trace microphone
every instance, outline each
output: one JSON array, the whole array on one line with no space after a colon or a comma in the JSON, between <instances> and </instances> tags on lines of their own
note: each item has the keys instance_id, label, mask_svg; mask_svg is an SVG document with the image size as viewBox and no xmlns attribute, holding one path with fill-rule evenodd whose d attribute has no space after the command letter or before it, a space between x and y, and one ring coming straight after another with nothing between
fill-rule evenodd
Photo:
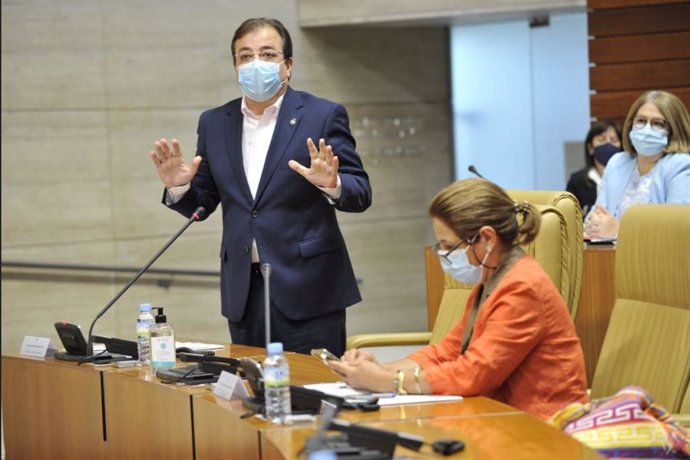
<instances>
[{"instance_id":1,"label":"microphone","mask_svg":"<svg viewBox=\"0 0 690 460\"><path fill-rule=\"evenodd\" d=\"M206 209L201 206L196 208L192 215L183 227L174 234L168 241L149 261L108 303L96 316L90 326L88 333L87 350L86 361L93 357L93 337L92 332L96 321L106 313L112 306L150 267L172 244L191 224L204 218L206 214Z\"/></svg>"},{"instance_id":2,"label":"microphone","mask_svg":"<svg viewBox=\"0 0 690 460\"><path fill-rule=\"evenodd\" d=\"M263 263L261 266L261 270L264 280L264 288L265 320L265 331L266 349L268 349L268 345L270 342L270 285L271 265L268 263Z\"/></svg>"},{"instance_id":3,"label":"microphone","mask_svg":"<svg viewBox=\"0 0 690 460\"><path fill-rule=\"evenodd\" d=\"M348 434L351 442L368 447L383 451L393 450L395 445L398 444L412 450L419 451L425 442L421 437L407 433L390 431L351 423L344 420L336 419L332 419L329 425L329 429L344 432Z\"/></svg>"},{"instance_id":4,"label":"microphone","mask_svg":"<svg viewBox=\"0 0 690 460\"><path fill-rule=\"evenodd\" d=\"M485 179L477 170L474 165L469 165L468 167L468 171L473 174L479 177L480 178Z\"/></svg>"},{"instance_id":5,"label":"microphone","mask_svg":"<svg viewBox=\"0 0 690 460\"><path fill-rule=\"evenodd\" d=\"M201 353L187 352L181 352L177 353L177 357L184 362L196 362L200 363L207 362L215 362L229 364L236 367L240 367L241 365L239 359L230 357L223 357L212 355L206 355Z\"/></svg>"}]
</instances>

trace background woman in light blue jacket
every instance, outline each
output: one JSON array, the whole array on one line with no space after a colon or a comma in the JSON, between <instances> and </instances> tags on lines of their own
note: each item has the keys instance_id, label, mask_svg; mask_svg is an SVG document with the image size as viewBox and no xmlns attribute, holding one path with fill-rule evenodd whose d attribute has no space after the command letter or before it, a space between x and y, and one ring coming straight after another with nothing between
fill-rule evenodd
<instances>
[{"instance_id":1,"label":"background woman in light blue jacket","mask_svg":"<svg viewBox=\"0 0 690 460\"><path fill-rule=\"evenodd\" d=\"M589 213L585 222L585 233L588 238L613 238L617 236L621 216L631 205L649 203L690 204L690 116L686 107L678 97L666 91L654 90L643 93L632 105L623 127L623 152L614 155L607 164L598 191L597 201L593 210Z\"/></svg>"}]
</instances>

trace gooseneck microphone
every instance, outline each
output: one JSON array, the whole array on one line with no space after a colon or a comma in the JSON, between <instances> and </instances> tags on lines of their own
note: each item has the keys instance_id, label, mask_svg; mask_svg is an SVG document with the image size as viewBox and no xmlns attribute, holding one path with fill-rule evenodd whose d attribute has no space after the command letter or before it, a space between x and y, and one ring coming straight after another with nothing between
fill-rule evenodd
<instances>
[{"instance_id":1,"label":"gooseneck microphone","mask_svg":"<svg viewBox=\"0 0 690 460\"><path fill-rule=\"evenodd\" d=\"M474 165L469 165L468 167L468 171L473 174L480 178L485 179L477 170Z\"/></svg>"},{"instance_id":2,"label":"gooseneck microphone","mask_svg":"<svg viewBox=\"0 0 690 460\"><path fill-rule=\"evenodd\" d=\"M266 349L268 349L268 345L270 341L270 285L271 265L267 263L263 263L261 266L261 272L263 276L264 280L264 293L265 315L265 331Z\"/></svg>"},{"instance_id":3,"label":"gooseneck microphone","mask_svg":"<svg viewBox=\"0 0 690 460\"><path fill-rule=\"evenodd\" d=\"M88 332L87 349L87 361L93 357L93 339L92 332L96 321L106 313L113 305L150 267L172 244L191 224L204 218L206 214L206 209L200 206L196 208L192 215L182 228L175 233L168 241L139 271L108 303L97 315L91 324Z\"/></svg>"}]
</instances>

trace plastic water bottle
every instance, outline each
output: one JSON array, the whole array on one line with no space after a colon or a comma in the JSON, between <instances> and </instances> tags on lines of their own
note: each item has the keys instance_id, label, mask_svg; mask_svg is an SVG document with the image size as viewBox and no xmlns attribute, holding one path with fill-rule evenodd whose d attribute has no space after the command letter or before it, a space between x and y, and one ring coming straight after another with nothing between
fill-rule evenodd
<instances>
[{"instance_id":1,"label":"plastic water bottle","mask_svg":"<svg viewBox=\"0 0 690 460\"><path fill-rule=\"evenodd\" d=\"M286 422L286 417L291 416L291 405L290 388L289 367L288 362L283 353L283 344L279 342L269 343L267 350L267 356L263 363L263 370L264 390L266 418L271 421L277 423L282 423Z\"/></svg>"},{"instance_id":2,"label":"plastic water bottle","mask_svg":"<svg viewBox=\"0 0 690 460\"><path fill-rule=\"evenodd\" d=\"M175 367L176 361L176 348L174 330L171 324L167 324L167 319L162 307L155 307L158 312L155 318L155 322L151 327L150 332L151 354L151 365L154 370L164 368L171 368Z\"/></svg>"},{"instance_id":3,"label":"plastic water bottle","mask_svg":"<svg viewBox=\"0 0 690 460\"><path fill-rule=\"evenodd\" d=\"M154 317L151 312L152 307L151 304L145 303L139 304L139 312L136 323L137 337L137 348L139 361L146 365L149 365L151 361L150 344L150 329L155 321Z\"/></svg>"}]
</instances>

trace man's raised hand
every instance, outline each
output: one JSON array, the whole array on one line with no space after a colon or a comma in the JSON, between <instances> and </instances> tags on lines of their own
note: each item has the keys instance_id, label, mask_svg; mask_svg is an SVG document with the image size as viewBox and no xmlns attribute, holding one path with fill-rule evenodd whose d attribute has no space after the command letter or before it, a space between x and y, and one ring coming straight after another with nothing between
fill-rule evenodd
<instances>
[{"instance_id":1,"label":"man's raised hand","mask_svg":"<svg viewBox=\"0 0 690 460\"><path fill-rule=\"evenodd\" d=\"M174 138L170 145L166 139L162 138L154 143L154 150L150 151L150 156L156 168L158 174L165 187L168 188L188 184L195 175L202 160L201 156L195 156L190 163L186 162L183 158L179 142Z\"/></svg>"}]
</instances>

